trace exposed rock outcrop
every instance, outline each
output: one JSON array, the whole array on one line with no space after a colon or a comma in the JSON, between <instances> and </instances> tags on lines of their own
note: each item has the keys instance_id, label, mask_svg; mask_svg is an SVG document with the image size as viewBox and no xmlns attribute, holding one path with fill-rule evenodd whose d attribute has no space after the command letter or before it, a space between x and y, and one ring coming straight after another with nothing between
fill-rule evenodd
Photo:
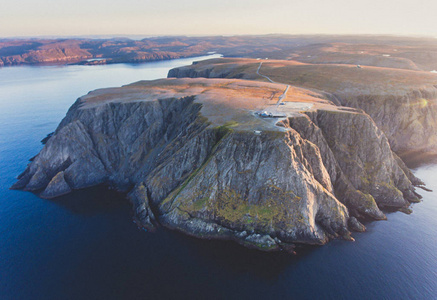
<instances>
[{"instance_id":1,"label":"exposed rock outcrop","mask_svg":"<svg viewBox=\"0 0 437 300\"><path fill-rule=\"evenodd\" d=\"M134 213L134 217L138 225L148 230L152 231L155 229L156 219L154 214L150 206L146 188L142 182L137 184L128 195L128 197L131 202L133 206Z\"/></svg>"},{"instance_id":2,"label":"exposed rock outcrop","mask_svg":"<svg viewBox=\"0 0 437 300\"><path fill-rule=\"evenodd\" d=\"M380 209L387 207L402 209L417 200L412 182L416 180L414 176L406 173L391 150L387 139L368 115L360 111L343 111L319 98L311 98L313 102L304 114L299 113L301 106L292 99L281 108L287 115L276 127L277 120L261 119L251 111L270 105L272 93L282 93L280 85L239 80L185 79L169 79L150 82L141 82L117 89L98 90L78 99L47 143L19 178L13 188L41 192L41 196L49 198L64 194L69 191L104 183L126 192L133 205L137 223L150 230L158 224L201 238L232 239L245 246L263 250L292 250L295 244L323 244L336 236L351 240L350 231L363 231L364 227L356 218L385 219Z\"/></svg>"},{"instance_id":3,"label":"exposed rock outcrop","mask_svg":"<svg viewBox=\"0 0 437 300\"><path fill-rule=\"evenodd\" d=\"M407 91L399 95L382 94L354 95L351 93L339 93L335 96L343 106L354 107L362 109L369 114L381 130L385 133L389 140L393 150L399 153L411 151L437 152L437 89L433 86L429 86Z\"/></svg>"},{"instance_id":4,"label":"exposed rock outcrop","mask_svg":"<svg viewBox=\"0 0 437 300\"><path fill-rule=\"evenodd\" d=\"M65 172L61 171L55 175L48 184L44 191L40 194L40 197L49 199L52 198L58 197L62 195L70 193L72 190L68 184L65 180L64 173Z\"/></svg>"}]
</instances>

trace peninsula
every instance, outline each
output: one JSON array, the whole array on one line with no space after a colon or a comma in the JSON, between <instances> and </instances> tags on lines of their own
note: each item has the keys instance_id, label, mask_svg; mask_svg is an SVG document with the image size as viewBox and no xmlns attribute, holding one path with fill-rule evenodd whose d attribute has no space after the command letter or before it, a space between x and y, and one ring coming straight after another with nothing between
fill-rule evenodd
<instances>
[{"instance_id":1,"label":"peninsula","mask_svg":"<svg viewBox=\"0 0 437 300\"><path fill-rule=\"evenodd\" d=\"M380 129L370 115L360 108L342 106L341 99L330 93L293 85L293 77L284 85L272 70L283 70L282 61L263 64L260 72L274 78L276 83L268 82L256 72L260 62L251 61L214 60L171 71L169 75L181 77L258 77L261 81L230 78L173 78L150 81L142 81L118 88L96 90L78 99L38 155L34 157L12 188L35 192L46 198L54 198L78 189L104 184L125 192L132 203L137 224L150 230L157 226L164 226L200 238L233 240L245 246L267 251L280 250L292 251L297 244L321 245L334 238L353 240L350 232L366 230L360 221L368 219L385 220L384 209L409 211L409 203L421 201L414 187L423 185L392 150L390 140L397 136ZM429 82L437 81L436 75L430 74ZM306 65L291 63L297 67ZM250 68L256 68L250 76Z\"/></svg>"}]
</instances>

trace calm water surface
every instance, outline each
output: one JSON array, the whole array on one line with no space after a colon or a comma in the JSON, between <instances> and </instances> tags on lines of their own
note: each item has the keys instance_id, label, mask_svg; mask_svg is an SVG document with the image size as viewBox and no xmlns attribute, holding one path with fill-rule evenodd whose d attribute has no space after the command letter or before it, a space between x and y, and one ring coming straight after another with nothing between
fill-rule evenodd
<instances>
[{"instance_id":1,"label":"calm water surface","mask_svg":"<svg viewBox=\"0 0 437 300\"><path fill-rule=\"evenodd\" d=\"M23 171L29 158L37 154L42 147L40 140L54 130L75 99L93 89L121 85L140 80L165 77L170 68L191 63L193 58L136 65L123 64L99 66L15 67L0 69L0 299L182 299L249 299L281 298L292 299L437 299L437 204L436 193L421 192L424 202L413 206L414 214L388 213L388 220L367 224L367 233L355 234L356 242L334 241L323 247L314 248L294 256L281 253L269 254L246 249L229 242L202 241L163 229L153 234L138 229L132 221L132 213L123 196L98 188L77 192L52 201L40 199L31 193L8 190L17 175ZM437 190L437 163L419 166L415 172L432 189Z\"/></svg>"}]
</instances>

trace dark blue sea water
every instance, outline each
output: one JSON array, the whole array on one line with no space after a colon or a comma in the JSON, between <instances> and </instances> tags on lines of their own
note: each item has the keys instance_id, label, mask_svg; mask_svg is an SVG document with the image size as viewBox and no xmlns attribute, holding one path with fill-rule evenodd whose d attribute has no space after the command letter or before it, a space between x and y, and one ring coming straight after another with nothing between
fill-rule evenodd
<instances>
[{"instance_id":1,"label":"dark blue sea water","mask_svg":"<svg viewBox=\"0 0 437 300\"><path fill-rule=\"evenodd\" d=\"M437 299L437 193L422 192L423 202L413 206L414 214L390 213L387 220L367 224L367 233L355 234L356 242L337 240L325 246L309 249L294 256L282 253L263 253L247 249L230 242L202 241L163 229L151 234L138 229L132 221L132 211L122 195L99 188L80 191L53 201L40 199L32 193L8 190L17 175L23 171L29 158L37 154L42 147L40 140L53 131L75 99L93 89L121 85L139 80L165 77L169 68L192 63L192 59L170 61L133 65L125 64L100 66L14 67L0 69L0 299L250 299ZM419 167L414 172L437 192L437 165L430 163Z\"/></svg>"}]
</instances>

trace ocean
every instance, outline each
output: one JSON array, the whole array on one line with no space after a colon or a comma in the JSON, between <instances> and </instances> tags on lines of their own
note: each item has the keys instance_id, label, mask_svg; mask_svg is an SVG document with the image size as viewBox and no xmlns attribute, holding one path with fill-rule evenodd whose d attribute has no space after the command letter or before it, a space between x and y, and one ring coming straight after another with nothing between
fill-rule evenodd
<instances>
[{"instance_id":1,"label":"ocean","mask_svg":"<svg viewBox=\"0 0 437 300\"><path fill-rule=\"evenodd\" d=\"M324 246L304 248L296 255L281 253L266 253L247 249L232 242L199 240L162 228L154 233L144 232L133 223L131 207L123 195L100 187L77 191L69 195L52 200L44 200L29 192L9 190L15 179L25 168L28 160L39 152L42 147L41 141L48 133L53 132L69 108L78 97L94 89L119 86L140 80L164 78L170 68L190 64L194 61L220 55L138 64L123 64L88 66L24 66L0 68L0 299L437 299L437 193L418 190L423 197L423 202L413 205L413 213L409 215L399 212L387 213L388 220L366 223L366 233L354 233L355 242L335 240ZM414 173L432 189L437 191L437 162L428 161L414 166Z\"/></svg>"}]
</instances>

